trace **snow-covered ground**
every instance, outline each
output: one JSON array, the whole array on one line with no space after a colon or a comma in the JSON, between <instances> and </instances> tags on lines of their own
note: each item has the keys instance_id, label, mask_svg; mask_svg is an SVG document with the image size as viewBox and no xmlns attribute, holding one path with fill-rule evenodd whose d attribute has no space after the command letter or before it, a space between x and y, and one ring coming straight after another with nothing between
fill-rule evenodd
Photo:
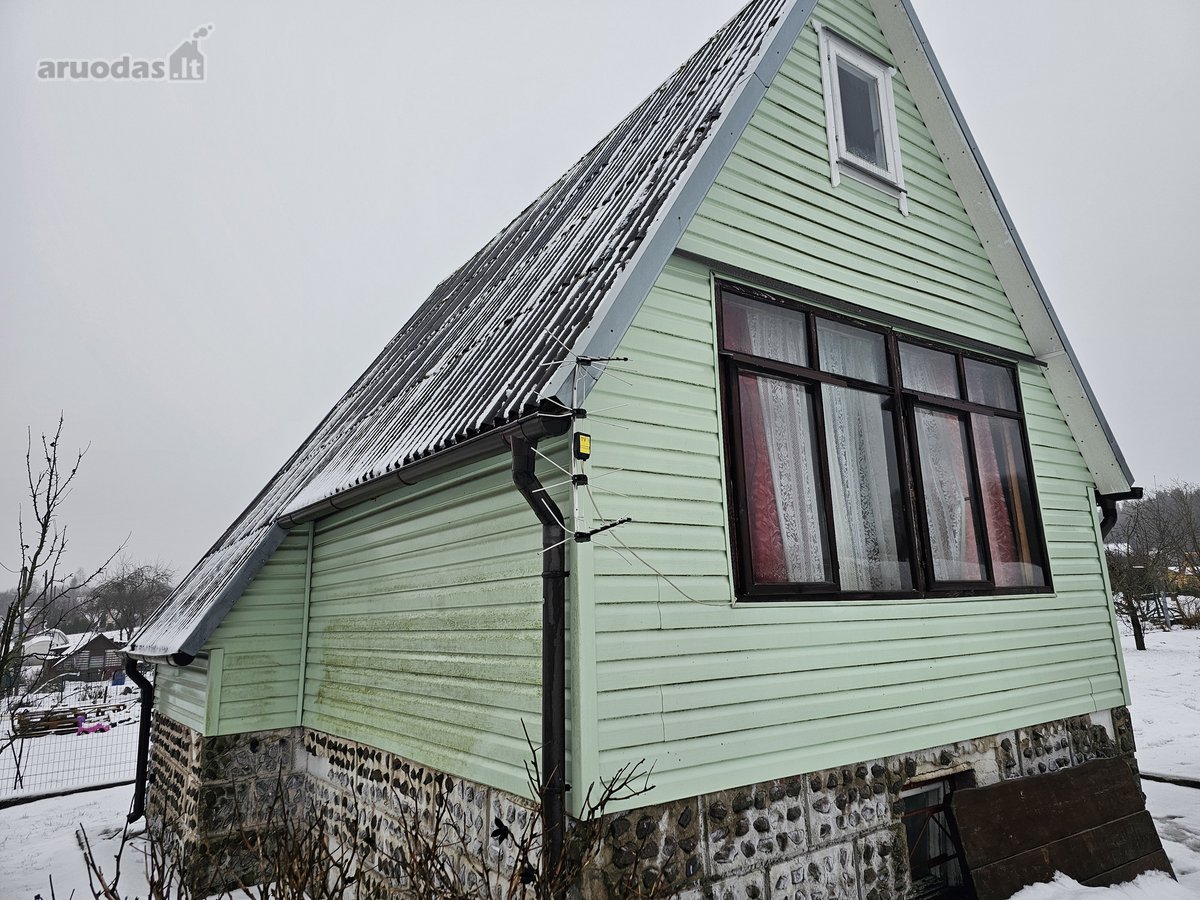
<instances>
[{"instance_id":1,"label":"snow-covered ground","mask_svg":"<svg viewBox=\"0 0 1200 900\"><path fill-rule=\"evenodd\" d=\"M132 785L41 800L0 810L0 900L33 900L39 893L44 900L51 899L51 877L53 881L53 896L60 900L74 896L74 900L85 900L92 897L77 831L82 822L97 861L111 872L132 797ZM133 840L124 855L119 884L124 896L146 898L148 891L138 840ZM143 824L137 823L133 829L140 832Z\"/></svg>"},{"instance_id":2,"label":"snow-covered ground","mask_svg":"<svg viewBox=\"0 0 1200 900\"><path fill-rule=\"evenodd\" d=\"M80 822L86 827L96 858L111 868L132 794L132 787L120 787L34 802L0 811L0 900L32 900L38 894L50 900L49 877L54 876L54 896L62 900L74 893L75 900L92 897L76 834ZM1200 630L1147 634L1147 652L1134 651L1131 637L1122 640L1133 699L1131 709L1135 727L1140 765L1145 771L1200 779ZM1143 781L1147 802L1179 880L1178 884L1158 874L1146 874L1131 884L1110 888L1085 888L1067 878L1025 889L1013 900L1197 900L1200 896L1200 789ZM134 839L126 853L119 886L127 897L148 896L138 841Z\"/></svg>"},{"instance_id":3,"label":"snow-covered ground","mask_svg":"<svg viewBox=\"0 0 1200 900\"><path fill-rule=\"evenodd\" d=\"M1135 650L1132 636L1124 635L1122 642L1132 697L1130 709L1134 724L1139 765L1145 772L1178 775L1200 780L1200 629L1180 630L1168 632L1148 632L1145 636L1146 652Z\"/></svg>"}]
</instances>

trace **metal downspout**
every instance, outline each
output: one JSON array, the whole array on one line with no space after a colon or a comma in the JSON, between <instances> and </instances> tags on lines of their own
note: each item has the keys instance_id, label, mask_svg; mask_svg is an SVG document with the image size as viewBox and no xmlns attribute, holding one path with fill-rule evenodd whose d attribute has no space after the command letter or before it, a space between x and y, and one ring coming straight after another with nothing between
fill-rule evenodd
<instances>
[{"instance_id":1,"label":"metal downspout","mask_svg":"<svg viewBox=\"0 0 1200 900\"><path fill-rule=\"evenodd\" d=\"M142 817L145 811L149 743L151 726L151 715L154 698L154 685L138 671L136 659L126 657L125 674L139 687L141 694L141 705L138 736L134 795L131 810L126 820L131 823Z\"/></svg>"},{"instance_id":2,"label":"metal downspout","mask_svg":"<svg viewBox=\"0 0 1200 900\"><path fill-rule=\"evenodd\" d=\"M560 873L564 856L565 832L565 793L568 788L565 781L565 595L567 540L561 511L535 475L535 441L516 436L511 440L513 482L542 524L543 642L542 669L542 752L540 793L543 814L544 848L548 855L545 872Z\"/></svg>"}]
</instances>

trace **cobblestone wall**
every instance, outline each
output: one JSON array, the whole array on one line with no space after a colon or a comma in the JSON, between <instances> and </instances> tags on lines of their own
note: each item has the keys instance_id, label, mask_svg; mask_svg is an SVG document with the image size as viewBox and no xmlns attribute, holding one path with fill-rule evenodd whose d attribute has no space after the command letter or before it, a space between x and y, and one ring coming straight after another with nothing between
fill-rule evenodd
<instances>
[{"instance_id":1,"label":"cobblestone wall","mask_svg":"<svg viewBox=\"0 0 1200 900\"><path fill-rule=\"evenodd\" d=\"M208 738L156 712L152 720L151 751L148 770L147 825L182 868L183 878L193 890L204 895L209 889L235 884L240 879L255 880L261 858L246 837L267 831L286 808L300 808L308 790L303 768L296 770L299 729L278 730Z\"/></svg>"},{"instance_id":2,"label":"cobblestone wall","mask_svg":"<svg viewBox=\"0 0 1200 900\"><path fill-rule=\"evenodd\" d=\"M1097 758L1121 755L1134 765L1132 729L1126 709L1061 720L982 738L610 814L598 824L602 837L599 852L578 887L579 900L643 897L697 900L902 900L910 886L901 794L908 788L949 775L976 785L1053 772ZM538 824L528 802L496 789L458 779L375 748L312 731L295 729L206 739L162 716L155 717L150 808L152 827L170 832L173 848L195 858L220 859L227 869L253 864L237 857L246 829L262 828L274 798L283 795L291 808L319 809L338 840L360 847L363 861L357 895L365 900L406 895L397 860L412 851L405 838L416 827L429 843L436 839L464 885L479 883L470 861L487 858L490 870L503 882L521 867L505 829L518 835Z\"/></svg>"}]
</instances>

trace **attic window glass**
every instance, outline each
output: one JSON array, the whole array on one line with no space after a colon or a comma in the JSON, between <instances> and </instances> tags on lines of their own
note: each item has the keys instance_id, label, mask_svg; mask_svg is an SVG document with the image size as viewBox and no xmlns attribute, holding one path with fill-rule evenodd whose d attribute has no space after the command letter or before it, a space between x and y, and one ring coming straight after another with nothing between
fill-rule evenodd
<instances>
[{"instance_id":1,"label":"attic window glass","mask_svg":"<svg viewBox=\"0 0 1200 900\"><path fill-rule=\"evenodd\" d=\"M837 63L840 106L839 112L844 131L844 144L848 153L871 164L878 169L886 170L888 166L880 107L879 86L876 78L840 58Z\"/></svg>"},{"instance_id":2,"label":"attic window glass","mask_svg":"<svg viewBox=\"0 0 1200 900\"><path fill-rule=\"evenodd\" d=\"M735 563L739 596L747 599L874 598L1022 593L1048 590L1049 574L1014 366L975 358L946 346L919 344L878 326L731 286L722 289L719 322Z\"/></svg>"},{"instance_id":3,"label":"attic window glass","mask_svg":"<svg viewBox=\"0 0 1200 900\"><path fill-rule=\"evenodd\" d=\"M825 27L818 25L823 86L832 183L837 187L843 174L882 189L899 199L901 212L908 212L901 164L898 131L892 82L895 70L888 64Z\"/></svg>"}]
</instances>

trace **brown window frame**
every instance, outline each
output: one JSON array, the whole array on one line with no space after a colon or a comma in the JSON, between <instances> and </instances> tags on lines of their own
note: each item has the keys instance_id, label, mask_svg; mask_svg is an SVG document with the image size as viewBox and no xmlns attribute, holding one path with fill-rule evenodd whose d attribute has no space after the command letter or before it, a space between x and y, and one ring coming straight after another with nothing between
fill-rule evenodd
<instances>
[{"instance_id":1,"label":"brown window frame","mask_svg":"<svg viewBox=\"0 0 1200 900\"><path fill-rule=\"evenodd\" d=\"M742 285L718 282L716 288L717 345L735 588L738 601L878 600L1052 594L1054 589L1017 369L1013 362L921 337L816 305L787 299ZM770 376L805 388L812 404L816 463L823 496L824 533L833 580L808 583L754 583L751 565L751 530L742 523L749 521L738 375L744 374ZM825 384L869 392L885 397L895 433L893 437L901 491L901 521L905 531L912 589L891 591L840 591L840 577L821 386ZM976 498L976 521L982 537L985 579L970 581L937 580L934 573L930 532L926 516L914 411L918 406L957 416L965 425L967 462ZM973 422L973 415L1011 419L1017 423L1029 492L1030 518L1037 534L1030 536L1030 548L1039 555L1045 585L999 586L994 581L993 545L988 534ZM808 366L800 366L725 348L724 300L725 296L773 305L804 314ZM842 323L884 336L888 385L820 370L817 319ZM959 400L903 387L899 346L903 342L954 356ZM1011 378L1015 410L969 401L966 371L968 358L1005 369Z\"/></svg>"}]
</instances>

